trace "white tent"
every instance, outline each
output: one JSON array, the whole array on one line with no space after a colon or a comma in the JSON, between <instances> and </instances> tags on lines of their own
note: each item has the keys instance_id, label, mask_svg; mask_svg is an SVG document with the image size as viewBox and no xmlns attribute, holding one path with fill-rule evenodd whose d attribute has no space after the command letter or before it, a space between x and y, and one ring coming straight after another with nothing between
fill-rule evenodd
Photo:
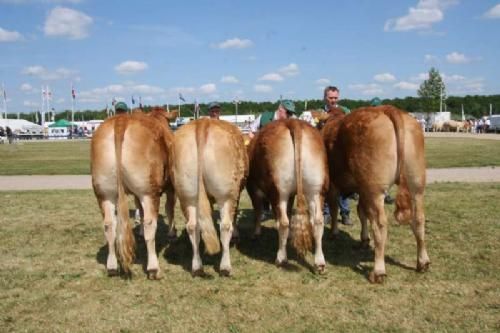
<instances>
[{"instance_id":1,"label":"white tent","mask_svg":"<svg viewBox=\"0 0 500 333\"><path fill-rule=\"evenodd\" d=\"M42 126L28 121L23 119L0 119L0 126L4 128L9 127L13 133L22 134L42 134L43 130Z\"/></svg>"}]
</instances>

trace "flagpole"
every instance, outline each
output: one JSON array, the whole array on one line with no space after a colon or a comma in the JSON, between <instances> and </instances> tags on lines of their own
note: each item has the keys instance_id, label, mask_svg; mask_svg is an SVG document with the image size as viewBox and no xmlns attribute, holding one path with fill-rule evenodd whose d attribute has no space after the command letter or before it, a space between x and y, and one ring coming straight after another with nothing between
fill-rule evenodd
<instances>
[{"instance_id":1,"label":"flagpole","mask_svg":"<svg viewBox=\"0 0 500 333\"><path fill-rule=\"evenodd\" d=\"M181 96L179 93L178 100L178 110L179 114L178 115L179 119L181 119Z\"/></svg>"},{"instance_id":2,"label":"flagpole","mask_svg":"<svg viewBox=\"0 0 500 333\"><path fill-rule=\"evenodd\" d=\"M7 108L6 93L4 84L2 82L3 101L4 117L5 119L9 118L7 116Z\"/></svg>"},{"instance_id":3,"label":"flagpole","mask_svg":"<svg viewBox=\"0 0 500 333\"><path fill-rule=\"evenodd\" d=\"M73 83L71 84L72 92L72 100L71 98L72 103L71 108L72 106L71 113L72 111L71 115L71 119L72 125L73 128L74 118L74 108L75 96Z\"/></svg>"},{"instance_id":4,"label":"flagpole","mask_svg":"<svg viewBox=\"0 0 500 333\"><path fill-rule=\"evenodd\" d=\"M41 123L42 129L44 132L45 118L45 103L46 93L44 89L45 89L42 84L42 101L41 118Z\"/></svg>"}]
</instances>

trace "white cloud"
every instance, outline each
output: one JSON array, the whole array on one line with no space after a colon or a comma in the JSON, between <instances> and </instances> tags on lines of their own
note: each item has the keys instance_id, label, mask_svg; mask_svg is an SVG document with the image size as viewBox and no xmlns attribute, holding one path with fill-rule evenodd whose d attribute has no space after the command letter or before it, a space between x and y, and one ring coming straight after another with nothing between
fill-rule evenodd
<instances>
[{"instance_id":1,"label":"white cloud","mask_svg":"<svg viewBox=\"0 0 500 333\"><path fill-rule=\"evenodd\" d=\"M428 79L429 78L428 73L419 73L418 75L410 78L411 81L423 81Z\"/></svg>"},{"instance_id":2,"label":"white cloud","mask_svg":"<svg viewBox=\"0 0 500 333\"><path fill-rule=\"evenodd\" d=\"M39 103L27 100L25 100L24 102L23 100L23 105L27 107L39 107L40 105Z\"/></svg>"},{"instance_id":3,"label":"white cloud","mask_svg":"<svg viewBox=\"0 0 500 333\"><path fill-rule=\"evenodd\" d=\"M375 81L383 83L392 82L396 81L396 77L393 75L389 73L382 73L374 76L374 79Z\"/></svg>"},{"instance_id":4,"label":"white cloud","mask_svg":"<svg viewBox=\"0 0 500 333\"><path fill-rule=\"evenodd\" d=\"M4 29L0 27L0 42L13 42L18 41L23 39L23 38L22 34L16 31L9 31Z\"/></svg>"},{"instance_id":5,"label":"white cloud","mask_svg":"<svg viewBox=\"0 0 500 333\"><path fill-rule=\"evenodd\" d=\"M46 36L57 36L68 37L71 39L81 39L88 36L88 30L93 20L92 18L81 12L69 8L59 7L55 7L49 14L45 22L44 31Z\"/></svg>"},{"instance_id":6,"label":"white cloud","mask_svg":"<svg viewBox=\"0 0 500 333\"><path fill-rule=\"evenodd\" d=\"M463 54L457 52L453 52L449 54L446 57L447 62L453 64L462 64L469 63L471 60Z\"/></svg>"},{"instance_id":7,"label":"white cloud","mask_svg":"<svg viewBox=\"0 0 500 333\"><path fill-rule=\"evenodd\" d=\"M413 83L405 81L401 81L393 85L394 88L397 88L403 90L417 90L419 89L419 85L417 83Z\"/></svg>"},{"instance_id":8,"label":"white cloud","mask_svg":"<svg viewBox=\"0 0 500 333\"><path fill-rule=\"evenodd\" d=\"M207 83L209 84L205 84L201 86L200 86L199 90L201 94L213 94L216 90L216 84L212 83Z\"/></svg>"},{"instance_id":9,"label":"white cloud","mask_svg":"<svg viewBox=\"0 0 500 333\"><path fill-rule=\"evenodd\" d=\"M262 81L272 81L276 82L283 81L284 79L280 74L276 73L269 73L264 75L257 80Z\"/></svg>"},{"instance_id":10,"label":"white cloud","mask_svg":"<svg viewBox=\"0 0 500 333\"><path fill-rule=\"evenodd\" d=\"M230 49L228 48L240 49L247 48L253 46L253 42L252 41L248 39L232 38L233 39L228 39L215 45L214 47L221 49Z\"/></svg>"},{"instance_id":11,"label":"white cloud","mask_svg":"<svg viewBox=\"0 0 500 333\"><path fill-rule=\"evenodd\" d=\"M385 31L406 31L415 30L430 29L434 23L442 21L444 17L444 10L448 7L457 3L458 3L458 0L419 0L416 7L410 7L407 15L397 18L388 19L385 23L384 28Z\"/></svg>"},{"instance_id":12,"label":"white cloud","mask_svg":"<svg viewBox=\"0 0 500 333\"><path fill-rule=\"evenodd\" d=\"M483 15L485 18L494 19L499 19L500 17L500 4L497 4L489 10Z\"/></svg>"},{"instance_id":13,"label":"white cloud","mask_svg":"<svg viewBox=\"0 0 500 333\"><path fill-rule=\"evenodd\" d=\"M256 84L255 86L254 84L254 89L256 92L263 93L268 93L272 92L273 88L272 87L268 85Z\"/></svg>"},{"instance_id":14,"label":"white cloud","mask_svg":"<svg viewBox=\"0 0 500 333\"><path fill-rule=\"evenodd\" d=\"M442 72L441 76L444 82L447 83L451 83L455 82L464 81L465 79L465 77L457 74L449 75L447 75L443 73Z\"/></svg>"},{"instance_id":15,"label":"white cloud","mask_svg":"<svg viewBox=\"0 0 500 333\"><path fill-rule=\"evenodd\" d=\"M438 57L433 55L427 54L424 57L425 64L426 63L431 63L436 62L438 61Z\"/></svg>"},{"instance_id":16,"label":"white cloud","mask_svg":"<svg viewBox=\"0 0 500 333\"><path fill-rule=\"evenodd\" d=\"M116 71L120 74L127 74L134 73L146 70L148 68L148 64L144 62L142 62L129 60L121 63L115 67L115 71Z\"/></svg>"},{"instance_id":17,"label":"white cloud","mask_svg":"<svg viewBox=\"0 0 500 333\"><path fill-rule=\"evenodd\" d=\"M324 86L328 85L332 82L328 79L326 78L321 78L317 80L316 79L316 84Z\"/></svg>"},{"instance_id":18,"label":"white cloud","mask_svg":"<svg viewBox=\"0 0 500 333\"><path fill-rule=\"evenodd\" d=\"M71 70L63 67L59 68L54 71L48 71L45 67L38 65L30 66L26 67L22 70L22 74L28 75L32 76L37 77L42 80L55 80L66 79L74 77L76 79L77 71Z\"/></svg>"},{"instance_id":19,"label":"white cloud","mask_svg":"<svg viewBox=\"0 0 500 333\"><path fill-rule=\"evenodd\" d=\"M26 92L32 91L33 87L29 84L27 83L23 83L20 88L21 91Z\"/></svg>"},{"instance_id":20,"label":"white cloud","mask_svg":"<svg viewBox=\"0 0 500 333\"><path fill-rule=\"evenodd\" d=\"M382 94L384 93L383 89L377 84L373 83L371 84L352 84L348 85L348 88L354 90L359 91L361 94L366 95L377 95Z\"/></svg>"},{"instance_id":21,"label":"white cloud","mask_svg":"<svg viewBox=\"0 0 500 333\"><path fill-rule=\"evenodd\" d=\"M294 63L290 63L290 64L279 69L278 72L285 76L294 76L300 73L298 65Z\"/></svg>"},{"instance_id":22,"label":"white cloud","mask_svg":"<svg viewBox=\"0 0 500 333\"><path fill-rule=\"evenodd\" d=\"M236 77L229 75L225 76L224 75L221 79L221 82L224 83L239 83L239 81Z\"/></svg>"}]
</instances>

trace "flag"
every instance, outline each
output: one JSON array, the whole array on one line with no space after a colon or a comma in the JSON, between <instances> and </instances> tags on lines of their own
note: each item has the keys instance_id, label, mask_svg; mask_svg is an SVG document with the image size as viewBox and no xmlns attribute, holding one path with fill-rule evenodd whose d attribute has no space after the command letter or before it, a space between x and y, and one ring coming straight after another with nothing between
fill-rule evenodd
<instances>
[{"instance_id":1,"label":"flag","mask_svg":"<svg viewBox=\"0 0 500 333\"><path fill-rule=\"evenodd\" d=\"M140 95L139 97L139 108L143 109L142 108L142 99Z\"/></svg>"},{"instance_id":2,"label":"flag","mask_svg":"<svg viewBox=\"0 0 500 333\"><path fill-rule=\"evenodd\" d=\"M179 99L183 101L184 103L185 101L185 100L181 93L179 93Z\"/></svg>"},{"instance_id":3,"label":"flag","mask_svg":"<svg viewBox=\"0 0 500 333\"><path fill-rule=\"evenodd\" d=\"M112 104L113 107L116 103L116 100L114 96L112 100L112 101L111 105Z\"/></svg>"},{"instance_id":4,"label":"flag","mask_svg":"<svg viewBox=\"0 0 500 333\"><path fill-rule=\"evenodd\" d=\"M76 96L75 90L73 85L72 84L72 88L71 92L73 100L77 97Z\"/></svg>"},{"instance_id":5,"label":"flag","mask_svg":"<svg viewBox=\"0 0 500 333\"><path fill-rule=\"evenodd\" d=\"M135 100L133 96L131 96L131 101L132 105L135 105Z\"/></svg>"},{"instance_id":6,"label":"flag","mask_svg":"<svg viewBox=\"0 0 500 333\"><path fill-rule=\"evenodd\" d=\"M6 95L6 91L4 87L3 90L3 98L5 102L7 99Z\"/></svg>"}]
</instances>

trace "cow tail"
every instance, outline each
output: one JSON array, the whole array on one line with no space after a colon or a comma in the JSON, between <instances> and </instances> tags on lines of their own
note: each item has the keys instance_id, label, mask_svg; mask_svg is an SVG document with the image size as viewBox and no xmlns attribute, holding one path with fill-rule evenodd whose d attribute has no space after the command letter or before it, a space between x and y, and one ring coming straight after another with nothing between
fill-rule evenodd
<instances>
[{"instance_id":1,"label":"cow tail","mask_svg":"<svg viewBox=\"0 0 500 333\"><path fill-rule=\"evenodd\" d=\"M385 110L385 113L391 120L395 129L397 144L397 171L396 184L398 185L398 189L396 197L396 208L394 212L394 216L397 222L403 224L409 223L412 218L412 209L411 196L407 179L405 163L405 132L404 121L400 111L397 109L392 107Z\"/></svg>"},{"instance_id":2,"label":"cow tail","mask_svg":"<svg viewBox=\"0 0 500 333\"><path fill-rule=\"evenodd\" d=\"M304 194L302 164L302 130L296 122L291 121L288 124L294 146L294 156L295 170L297 185L297 208L295 214L292 218L292 222L291 226L292 230L292 245L300 256L304 257L308 251L312 250L312 242L313 236L312 229L312 225L310 224L306 208L306 199Z\"/></svg>"},{"instance_id":3,"label":"cow tail","mask_svg":"<svg viewBox=\"0 0 500 333\"><path fill-rule=\"evenodd\" d=\"M207 253L212 254L217 254L220 250L220 245L216 230L215 229L211 214L211 209L204 183L203 176L203 157L204 149L208 134L207 126L209 122L205 121L201 121L196 124L197 165L198 186L197 211L197 222L199 225L201 232L201 236L204 242Z\"/></svg>"},{"instance_id":4,"label":"cow tail","mask_svg":"<svg viewBox=\"0 0 500 333\"><path fill-rule=\"evenodd\" d=\"M116 167L116 173L118 194L117 203L118 208L116 234L116 245L119 259L122 267L125 273L130 273L130 269L135 255L135 239L129 221L129 215L127 195L126 195L123 182L122 155L122 146L124 139L124 135L127 124L127 117L117 117L115 122L114 131Z\"/></svg>"}]
</instances>

